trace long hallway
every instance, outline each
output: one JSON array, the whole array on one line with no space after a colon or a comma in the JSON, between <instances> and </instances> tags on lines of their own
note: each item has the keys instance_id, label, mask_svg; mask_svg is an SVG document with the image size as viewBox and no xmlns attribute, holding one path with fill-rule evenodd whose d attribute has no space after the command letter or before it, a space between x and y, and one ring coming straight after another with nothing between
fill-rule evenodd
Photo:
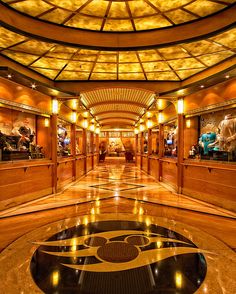
<instances>
[{"instance_id":1,"label":"long hallway","mask_svg":"<svg viewBox=\"0 0 236 294\"><path fill-rule=\"evenodd\" d=\"M127 163L121 158L109 159L80 180L68 186L63 192L36 200L1 212L0 233L0 241L1 247L0 262L3 266L0 271L0 293L95 293L103 294L148 293L227 293L232 294L236 292L235 276L236 272L236 235L235 214L225 210L171 191L135 167L134 163Z\"/></svg>"}]
</instances>

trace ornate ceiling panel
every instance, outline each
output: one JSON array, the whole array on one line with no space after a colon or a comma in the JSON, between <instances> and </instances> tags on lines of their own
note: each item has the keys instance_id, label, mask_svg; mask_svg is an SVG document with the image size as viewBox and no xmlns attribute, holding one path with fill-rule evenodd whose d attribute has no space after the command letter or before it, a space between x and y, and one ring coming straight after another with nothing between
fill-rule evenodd
<instances>
[{"instance_id":1,"label":"ornate ceiling panel","mask_svg":"<svg viewBox=\"0 0 236 294\"><path fill-rule=\"evenodd\" d=\"M6 4L19 11L39 19L67 26L83 29L102 31L139 31L162 28L197 20L201 18L222 10L236 2L236 0L184 0L116 0L112 1L108 0L16 0L1 0Z\"/></svg>"},{"instance_id":2,"label":"ornate ceiling panel","mask_svg":"<svg viewBox=\"0 0 236 294\"><path fill-rule=\"evenodd\" d=\"M119 88L110 88L106 89L100 89L83 93L81 96L81 100L86 107L90 109L91 112L102 125L109 120L109 123L113 122L114 123L125 121L133 125L145 111L154 101L154 96L152 92L137 89Z\"/></svg>"},{"instance_id":3,"label":"ornate ceiling panel","mask_svg":"<svg viewBox=\"0 0 236 294\"><path fill-rule=\"evenodd\" d=\"M108 51L90 50L65 46L49 42L45 42L27 37L21 35L10 31L6 28L0 27L0 53L5 56L53 80L61 81L70 80L77 80L81 81L92 80L138 80L161 81L180 81L219 63L236 54L236 28L230 29L213 37L198 41L180 44L163 48L124 52L116 51Z\"/></svg>"}]
</instances>

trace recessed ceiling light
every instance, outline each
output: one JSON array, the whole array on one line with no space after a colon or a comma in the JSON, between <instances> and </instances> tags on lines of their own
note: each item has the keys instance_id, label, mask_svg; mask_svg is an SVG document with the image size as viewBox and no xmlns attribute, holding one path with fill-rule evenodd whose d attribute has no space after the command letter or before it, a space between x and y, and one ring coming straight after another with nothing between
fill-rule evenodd
<instances>
[{"instance_id":1,"label":"recessed ceiling light","mask_svg":"<svg viewBox=\"0 0 236 294\"><path fill-rule=\"evenodd\" d=\"M7 76L7 78L11 79L12 78L12 74L10 73L8 73Z\"/></svg>"},{"instance_id":2,"label":"recessed ceiling light","mask_svg":"<svg viewBox=\"0 0 236 294\"><path fill-rule=\"evenodd\" d=\"M225 77L227 80L230 76L231 75L226 75Z\"/></svg>"},{"instance_id":3,"label":"recessed ceiling light","mask_svg":"<svg viewBox=\"0 0 236 294\"><path fill-rule=\"evenodd\" d=\"M36 87L37 87L35 83L32 83L31 86L32 89L36 89Z\"/></svg>"},{"instance_id":4,"label":"recessed ceiling light","mask_svg":"<svg viewBox=\"0 0 236 294\"><path fill-rule=\"evenodd\" d=\"M200 88L204 88L204 85L201 85Z\"/></svg>"}]
</instances>

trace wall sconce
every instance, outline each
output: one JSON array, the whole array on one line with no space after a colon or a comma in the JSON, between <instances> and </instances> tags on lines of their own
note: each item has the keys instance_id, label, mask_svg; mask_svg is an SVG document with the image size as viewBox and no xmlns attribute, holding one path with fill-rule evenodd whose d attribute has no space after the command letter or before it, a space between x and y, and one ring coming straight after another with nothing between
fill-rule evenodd
<instances>
[{"instance_id":1,"label":"wall sconce","mask_svg":"<svg viewBox=\"0 0 236 294\"><path fill-rule=\"evenodd\" d=\"M82 124L83 128L87 129L88 127L88 119L86 118L84 118Z\"/></svg>"},{"instance_id":2,"label":"wall sconce","mask_svg":"<svg viewBox=\"0 0 236 294\"><path fill-rule=\"evenodd\" d=\"M146 111L146 116L147 118L151 118L152 116L152 114L149 110L147 113Z\"/></svg>"},{"instance_id":3,"label":"wall sconce","mask_svg":"<svg viewBox=\"0 0 236 294\"><path fill-rule=\"evenodd\" d=\"M189 128L191 127L191 121L192 120L188 119L186 121L186 127Z\"/></svg>"},{"instance_id":4,"label":"wall sconce","mask_svg":"<svg viewBox=\"0 0 236 294\"><path fill-rule=\"evenodd\" d=\"M88 110L87 112L86 110L84 113L83 111L83 116L84 118L88 118L89 114Z\"/></svg>"},{"instance_id":5,"label":"wall sconce","mask_svg":"<svg viewBox=\"0 0 236 294\"><path fill-rule=\"evenodd\" d=\"M177 106L177 110L178 114L183 114L184 112L184 102L183 98L179 98L181 99L178 99Z\"/></svg>"},{"instance_id":6,"label":"wall sconce","mask_svg":"<svg viewBox=\"0 0 236 294\"><path fill-rule=\"evenodd\" d=\"M143 132L145 129L144 124L142 123L140 123L139 130L141 132Z\"/></svg>"},{"instance_id":7,"label":"wall sconce","mask_svg":"<svg viewBox=\"0 0 236 294\"><path fill-rule=\"evenodd\" d=\"M45 118L44 121L44 125L45 127L49 127L50 123L50 122L49 118Z\"/></svg>"},{"instance_id":8,"label":"wall sconce","mask_svg":"<svg viewBox=\"0 0 236 294\"><path fill-rule=\"evenodd\" d=\"M148 129L152 127L153 125L153 123L151 119L150 118L146 121L146 125Z\"/></svg>"},{"instance_id":9,"label":"wall sconce","mask_svg":"<svg viewBox=\"0 0 236 294\"><path fill-rule=\"evenodd\" d=\"M134 134L136 134L136 136L139 132L138 128L135 128L134 130Z\"/></svg>"},{"instance_id":10,"label":"wall sconce","mask_svg":"<svg viewBox=\"0 0 236 294\"><path fill-rule=\"evenodd\" d=\"M89 128L91 132L94 132L95 130L95 126L93 122L92 122Z\"/></svg>"},{"instance_id":11,"label":"wall sconce","mask_svg":"<svg viewBox=\"0 0 236 294\"><path fill-rule=\"evenodd\" d=\"M52 113L54 114L58 114L59 110L59 103L57 99L53 99L52 102Z\"/></svg>"},{"instance_id":12,"label":"wall sconce","mask_svg":"<svg viewBox=\"0 0 236 294\"><path fill-rule=\"evenodd\" d=\"M76 111L72 111L71 115L71 119L72 123L76 123L77 119L77 115Z\"/></svg>"},{"instance_id":13,"label":"wall sconce","mask_svg":"<svg viewBox=\"0 0 236 294\"><path fill-rule=\"evenodd\" d=\"M96 127L95 132L97 134L101 133L100 132L100 127Z\"/></svg>"},{"instance_id":14,"label":"wall sconce","mask_svg":"<svg viewBox=\"0 0 236 294\"><path fill-rule=\"evenodd\" d=\"M163 114L164 113L160 112L158 114L158 123L161 124L165 121L164 120Z\"/></svg>"},{"instance_id":15,"label":"wall sconce","mask_svg":"<svg viewBox=\"0 0 236 294\"><path fill-rule=\"evenodd\" d=\"M157 102L157 108L160 110L162 110L164 106L164 103L162 99L158 99Z\"/></svg>"},{"instance_id":16,"label":"wall sconce","mask_svg":"<svg viewBox=\"0 0 236 294\"><path fill-rule=\"evenodd\" d=\"M77 99L73 99L71 103L71 106L73 110L76 110L78 105L78 100Z\"/></svg>"}]
</instances>

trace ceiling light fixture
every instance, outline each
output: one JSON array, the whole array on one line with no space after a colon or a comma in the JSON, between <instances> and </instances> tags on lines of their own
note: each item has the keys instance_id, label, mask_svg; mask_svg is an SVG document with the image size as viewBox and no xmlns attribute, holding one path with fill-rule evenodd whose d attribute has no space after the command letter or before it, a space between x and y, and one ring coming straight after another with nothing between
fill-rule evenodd
<instances>
[{"instance_id":1,"label":"ceiling light fixture","mask_svg":"<svg viewBox=\"0 0 236 294\"><path fill-rule=\"evenodd\" d=\"M36 87L37 87L35 83L32 83L31 86L32 89L36 89Z\"/></svg>"}]
</instances>

